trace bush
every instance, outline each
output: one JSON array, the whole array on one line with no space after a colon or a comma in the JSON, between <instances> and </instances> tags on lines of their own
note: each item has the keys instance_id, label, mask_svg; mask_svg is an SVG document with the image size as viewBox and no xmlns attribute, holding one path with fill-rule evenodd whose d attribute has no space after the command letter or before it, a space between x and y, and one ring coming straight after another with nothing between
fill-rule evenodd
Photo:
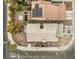
<instances>
[{"instance_id":1,"label":"bush","mask_svg":"<svg viewBox=\"0 0 79 59\"><path fill-rule=\"evenodd\" d=\"M23 6L22 4L18 3L13 3L13 5L12 5L15 10L17 11L21 11Z\"/></svg>"},{"instance_id":2,"label":"bush","mask_svg":"<svg viewBox=\"0 0 79 59\"><path fill-rule=\"evenodd\" d=\"M8 2L9 4L11 0L3 0L5 4L6 3L7 4Z\"/></svg>"},{"instance_id":3,"label":"bush","mask_svg":"<svg viewBox=\"0 0 79 59\"><path fill-rule=\"evenodd\" d=\"M18 11L22 10L23 5L19 3L15 2L14 2L10 5L9 10L12 11Z\"/></svg>"},{"instance_id":4,"label":"bush","mask_svg":"<svg viewBox=\"0 0 79 59\"><path fill-rule=\"evenodd\" d=\"M21 11L22 9L22 5L21 5L18 3L16 3L15 6L15 10L17 11Z\"/></svg>"},{"instance_id":5,"label":"bush","mask_svg":"<svg viewBox=\"0 0 79 59\"><path fill-rule=\"evenodd\" d=\"M16 50L17 45L15 44L9 44L9 49L11 52L15 52Z\"/></svg>"},{"instance_id":6,"label":"bush","mask_svg":"<svg viewBox=\"0 0 79 59\"><path fill-rule=\"evenodd\" d=\"M15 13L14 13L11 11L7 14L11 17L9 18L13 18Z\"/></svg>"},{"instance_id":7,"label":"bush","mask_svg":"<svg viewBox=\"0 0 79 59\"><path fill-rule=\"evenodd\" d=\"M22 23L19 21L14 20L10 20L8 23L10 24L7 26L7 32L13 33L11 34L13 35L22 31Z\"/></svg>"}]
</instances>

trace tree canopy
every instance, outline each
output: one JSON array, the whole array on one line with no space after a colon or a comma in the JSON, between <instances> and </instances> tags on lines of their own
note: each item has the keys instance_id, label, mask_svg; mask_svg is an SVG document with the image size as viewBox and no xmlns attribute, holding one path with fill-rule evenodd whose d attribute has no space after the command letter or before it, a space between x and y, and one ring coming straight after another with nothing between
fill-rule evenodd
<instances>
[{"instance_id":1,"label":"tree canopy","mask_svg":"<svg viewBox=\"0 0 79 59\"><path fill-rule=\"evenodd\" d=\"M7 31L13 34L15 34L22 31L22 23L19 21L14 20L10 20L8 23L9 25L7 27Z\"/></svg>"}]
</instances>

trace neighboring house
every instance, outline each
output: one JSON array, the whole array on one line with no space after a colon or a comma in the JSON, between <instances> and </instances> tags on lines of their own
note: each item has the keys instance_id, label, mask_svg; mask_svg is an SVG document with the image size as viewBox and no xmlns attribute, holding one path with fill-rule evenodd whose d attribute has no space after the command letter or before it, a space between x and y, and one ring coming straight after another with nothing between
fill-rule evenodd
<instances>
[{"instance_id":1,"label":"neighboring house","mask_svg":"<svg viewBox=\"0 0 79 59\"><path fill-rule=\"evenodd\" d=\"M32 20L65 20L66 9L64 4L63 3L56 5L52 4L51 2L45 1L32 1L31 5L32 3L32 16L31 14Z\"/></svg>"}]
</instances>

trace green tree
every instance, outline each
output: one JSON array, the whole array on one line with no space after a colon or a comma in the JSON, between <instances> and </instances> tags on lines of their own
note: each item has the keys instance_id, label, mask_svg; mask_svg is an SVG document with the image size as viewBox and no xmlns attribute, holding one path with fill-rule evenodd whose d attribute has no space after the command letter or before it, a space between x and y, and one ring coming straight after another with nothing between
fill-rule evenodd
<instances>
[{"instance_id":1,"label":"green tree","mask_svg":"<svg viewBox=\"0 0 79 59\"><path fill-rule=\"evenodd\" d=\"M13 33L11 34L13 35L22 31L22 23L19 21L14 20L10 20L8 23L10 24L7 26L7 32Z\"/></svg>"},{"instance_id":2,"label":"green tree","mask_svg":"<svg viewBox=\"0 0 79 59\"><path fill-rule=\"evenodd\" d=\"M5 2L3 3L7 3L6 4L11 2L11 0L2 0Z\"/></svg>"},{"instance_id":3,"label":"green tree","mask_svg":"<svg viewBox=\"0 0 79 59\"><path fill-rule=\"evenodd\" d=\"M15 17L15 13L11 11L7 14L11 17L9 18L11 18Z\"/></svg>"},{"instance_id":4,"label":"green tree","mask_svg":"<svg viewBox=\"0 0 79 59\"><path fill-rule=\"evenodd\" d=\"M23 5L18 3L16 3L15 6L16 11L18 11L22 10Z\"/></svg>"},{"instance_id":5,"label":"green tree","mask_svg":"<svg viewBox=\"0 0 79 59\"><path fill-rule=\"evenodd\" d=\"M22 4L15 2L11 4L10 9L11 10L19 11L22 10Z\"/></svg>"}]
</instances>

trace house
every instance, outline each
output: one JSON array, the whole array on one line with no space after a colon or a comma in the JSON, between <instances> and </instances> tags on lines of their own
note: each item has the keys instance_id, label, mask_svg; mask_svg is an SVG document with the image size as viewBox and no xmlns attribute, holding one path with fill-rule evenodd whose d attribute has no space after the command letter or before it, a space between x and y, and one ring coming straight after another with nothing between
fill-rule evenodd
<instances>
[{"instance_id":1,"label":"house","mask_svg":"<svg viewBox=\"0 0 79 59\"><path fill-rule=\"evenodd\" d=\"M58 29L56 28L58 28L58 24L56 23L52 23L54 24L50 23L50 24L46 23L42 24L38 23L33 24L32 22L31 24L27 24L27 26L25 26L25 31L27 35L27 42L43 42L41 41L46 40L46 42L50 42L51 40L51 42L56 41L54 42L58 41L57 33ZM41 26L43 27L40 27Z\"/></svg>"},{"instance_id":2,"label":"house","mask_svg":"<svg viewBox=\"0 0 79 59\"><path fill-rule=\"evenodd\" d=\"M32 20L65 20L66 9L64 4L63 3L56 5L55 5L48 1L44 1L38 0L40 1L32 1L31 5L32 3L32 14L31 12L32 15L31 16Z\"/></svg>"}]
</instances>

